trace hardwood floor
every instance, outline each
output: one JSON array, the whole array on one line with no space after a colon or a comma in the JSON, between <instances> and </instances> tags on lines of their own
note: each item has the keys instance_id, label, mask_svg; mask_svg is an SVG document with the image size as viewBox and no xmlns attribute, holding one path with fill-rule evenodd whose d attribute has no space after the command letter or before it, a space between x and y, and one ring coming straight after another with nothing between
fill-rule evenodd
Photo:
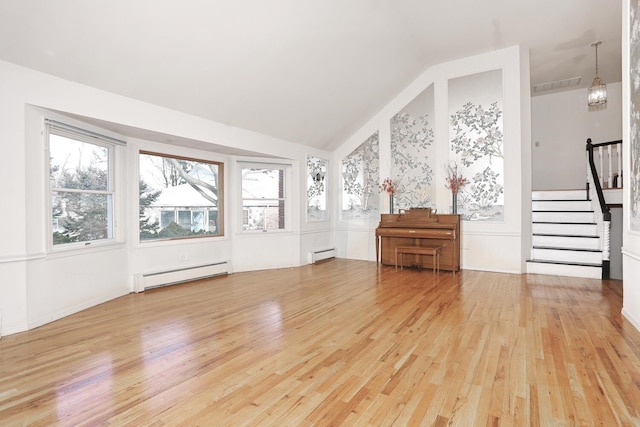
<instances>
[{"instance_id":1,"label":"hardwood floor","mask_svg":"<svg viewBox=\"0 0 640 427\"><path fill-rule=\"evenodd\" d=\"M621 282L585 279L502 274L464 270L458 274L407 269L400 271L363 261L334 260L323 264L290 269L244 273L125 296L28 332L3 337L0 341L0 426L28 425L253 426L503 425L508 426L593 425L640 425L640 333L621 317Z\"/></svg>"}]
</instances>

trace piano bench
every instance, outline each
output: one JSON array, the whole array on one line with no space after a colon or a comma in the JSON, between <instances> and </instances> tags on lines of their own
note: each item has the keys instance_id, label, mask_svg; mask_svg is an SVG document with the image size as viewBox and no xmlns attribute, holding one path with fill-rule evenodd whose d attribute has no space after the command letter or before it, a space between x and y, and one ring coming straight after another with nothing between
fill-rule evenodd
<instances>
[{"instance_id":1,"label":"piano bench","mask_svg":"<svg viewBox=\"0 0 640 427\"><path fill-rule=\"evenodd\" d=\"M415 245L411 246L395 246L395 265L396 271L398 266L398 256L400 256L400 262L401 270L403 267L403 255L406 254L427 255L432 256L433 260L433 274L439 272L440 258L440 254L441 246L420 246Z\"/></svg>"}]
</instances>

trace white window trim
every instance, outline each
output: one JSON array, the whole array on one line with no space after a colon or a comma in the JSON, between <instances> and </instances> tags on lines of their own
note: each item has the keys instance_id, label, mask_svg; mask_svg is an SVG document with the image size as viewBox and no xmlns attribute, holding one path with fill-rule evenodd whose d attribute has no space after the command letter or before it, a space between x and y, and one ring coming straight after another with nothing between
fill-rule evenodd
<instances>
[{"instance_id":1,"label":"white window trim","mask_svg":"<svg viewBox=\"0 0 640 427\"><path fill-rule=\"evenodd\" d=\"M121 169L118 149L126 144L123 140L108 136L109 132L98 129L90 131L91 126L80 123L73 125L45 117L43 134L45 159L45 212L46 252L53 255L71 252L84 252L92 250L103 250L115 246L120 246L124 243L119 225L121 214L119 208L123 195L121 194L123 190L119 184L117 177ZM109 159L109 190L77 191L83 193L110 194L112 198L112 205L109 220L111 224L110 230L111 234L110 238L83 242L77 242L53 245L52 206L52 193L57 190L51 187L50 176L50 141L49 137L51 133L91 144L107 148ZM53 127L56 132L51 132Z\"/></svg>"},{"instance_id":2,"label":"white window trim","mask_svg":"<svg viewBox=\"0 0 640 427\"><path fill-rule=\"evenodd\" d=\"M144 154L161 157L181 159L203 163L215 164L218 168L218 189L222 207L218 206L219 218L222 217L222 233L199 236L191 236L179 238L164 238L144 240L140 239L139 220L138 214L139 210L139 183L135 187L135 210L136 214L134 223L135 243L136 247L149 247L178 244L201 243L206 240L213 239L217 241L224 240L228 240L227 235L227 217L225 213L226 205L226 190L225 186L226 180L227 162L220 159L212 159L200 154L188 155L180 154L167 149L159 150L155 147L151 148L136 148L135 175L138 183L140 179L140 156ZM203 207L203 209L208 211L209 207Z\"/></svg>"},{"instance_id":3,"label":"white window trim","mask_svg":"<svg viewBox=\"0 0 640 427\"><path fill-rule=\"evenodd\" d=\"M293 172L292 174L293 165L289 163L256 161L243 160L237 162L238 168L238 214L236 215L238 224L238 234L245 235L264 235L282 233L292 233L292 180ZM243 196L242 179L242 172L244 168L257 168L280 169L284 169L284 198L278 198L278 200L283 200L285 204L284 208L285 220L284 228L275 230L243 230L243 204L244 200ZM246 199L247 200L261 200L259 199ZM277 200L274 198L268 200Z\"/></svg>"}]
</instances>

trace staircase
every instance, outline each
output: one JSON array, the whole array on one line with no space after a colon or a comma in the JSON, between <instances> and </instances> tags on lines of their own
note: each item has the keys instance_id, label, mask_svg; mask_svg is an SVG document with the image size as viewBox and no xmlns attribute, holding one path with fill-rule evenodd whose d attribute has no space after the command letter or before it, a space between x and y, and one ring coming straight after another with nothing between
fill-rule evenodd
<instances>
[{"instance_id":1,"label":"staircase","mask_svg":"<svg viewBox=\"0 0 640 427\"><path fill-rule=\"evenodd\" d=\"M531 273L603 279L609 279L611 266L611 214L610 209L603 190L612 188L621 194L623 169L621 140L593 144L589 137L586 146L587 159L586 190L550 191L534 191L532 195L532 244L531 259L527 261L527 272Z\"/></svg>"},{"instance_id":2,"label":"staircase","mask_svg":"<svg viewBox=\"0 0 640 427\"><path fill-rule=\"evenodd\" d=\"M527 261L527 273L546 274L601 279L602 275L602 245L598 229L597 218L590 201L586 199L585 190L565 190L561 191L533 191L532 196L532 244L531 259Z\"/></svg>"}]
</instances>

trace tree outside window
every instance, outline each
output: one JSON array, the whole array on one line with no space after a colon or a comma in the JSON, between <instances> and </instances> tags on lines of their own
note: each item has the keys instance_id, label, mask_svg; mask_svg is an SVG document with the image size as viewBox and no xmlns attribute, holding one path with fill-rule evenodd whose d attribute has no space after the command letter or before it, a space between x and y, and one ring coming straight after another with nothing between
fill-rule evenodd
<instances>
[{"instance_id":1,"label":"tree outside window","mask_svg":"<svg viewBox=\"0 0 640 427\"><path fill-rule=\"evenodd\" d=\"M112 156L113 146L108 144L85 142L83 135L51 127L49 127L49 186L51 194L52 220L52 246L85 242L86 244L91 242L112 239L114 234L113 217L114 194L113 187L113 167Z\"/></svg>"},{"instance_id":2,"label":"tree outside window","mask_svg":"<svg viewBox=\"0 0 640 427\"><path fill-rule=\"evenodd\" d=\"M141 241L153 241L180 238L210 237L223 235L222 213L223 211L221 178L223 169L222 163L196 159L179 158L157 153L140 152L139 195L139 228Z\"/></svg>"}]
</instances>

